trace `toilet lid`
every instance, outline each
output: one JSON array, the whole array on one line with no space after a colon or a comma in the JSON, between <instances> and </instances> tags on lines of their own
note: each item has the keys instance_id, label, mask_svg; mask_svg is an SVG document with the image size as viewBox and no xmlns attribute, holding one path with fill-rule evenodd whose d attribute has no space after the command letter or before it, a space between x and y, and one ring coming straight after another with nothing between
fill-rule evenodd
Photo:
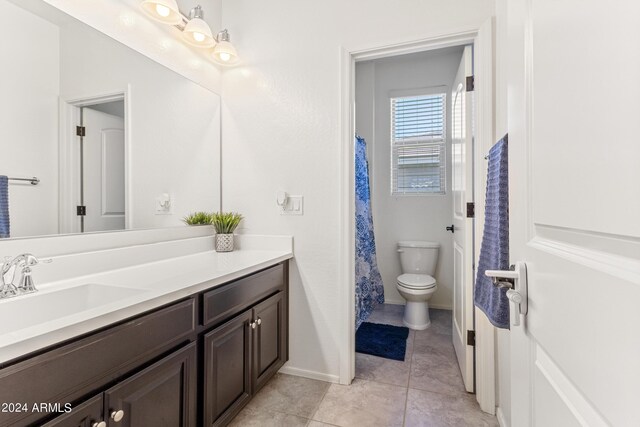
<instances>
[{"instance_id":1,"label":"toilet lid","mask_svg":"<svg viewBox=\"0 0 640 427\"><path fill-rule=\"evenodd\" d=\"M431 288L436 286L436 280L432 276L424 274L403 274L397 277L398 284L404 287L415 289L426 289Z\"/></svg>"}]
</instances>

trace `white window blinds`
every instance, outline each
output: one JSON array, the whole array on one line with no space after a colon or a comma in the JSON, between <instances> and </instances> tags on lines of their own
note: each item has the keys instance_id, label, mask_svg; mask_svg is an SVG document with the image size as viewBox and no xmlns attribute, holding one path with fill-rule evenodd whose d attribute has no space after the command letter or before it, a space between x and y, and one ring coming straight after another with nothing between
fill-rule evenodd
<instances>
[{"instance_id":1,"label":"white window blinds","mask_svg":"<svg viewBox=\"0 0 640 427\"><path fill-rule=\"evenodd\" d=\"M444 194L446 189L445 168L445 145L446 135L445 120L446 104L445 94L410 96L391 98L391 127L392 175L391 190L393 195L432 194Z\"/></svg>"}]
</instances>

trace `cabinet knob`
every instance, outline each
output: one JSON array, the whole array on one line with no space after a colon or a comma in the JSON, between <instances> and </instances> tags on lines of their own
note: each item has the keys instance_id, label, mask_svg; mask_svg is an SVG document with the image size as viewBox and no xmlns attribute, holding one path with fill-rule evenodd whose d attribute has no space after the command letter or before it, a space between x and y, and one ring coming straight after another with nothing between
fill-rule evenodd
<instances>
[{"instance_id":1,"label":"cabinet knob","mask_svg":"<svg viewBox=\"0 0 640 427\"><path fill-rule=\"evenodd\" d=\"M258 318L256 322L257 322L257 325L261 325L262 321L261 318Z\"/></svg>"},{"instance_id":2,"label":"cabinet knob","mask_svg":"<svg viewBox=\"0 0 640 427\"><path fill-rule=\"evenodd\" d=\"M124 415L124 411L122 410L118 410L116 411L112 411L110 415L110 417L113 421L118 422L119 422L123 419Z\"/></svg>"},{"instance_id":3,"label":"cabinet knob","mask_svg":"<svg viewBox=\"0 0 640 427\"><path fill-rule=\"evenodd\" d=\"M252 329L255 329L257 325L256 321L252 321L251 323L250 321L250 325Z\"/></svg>"},{"instance_id":4,"label":"cabinet knob","mask_svg":"<svg viewBox=\"0 0 640 427\"><path fill-rule=\"evenodd\" d=\"M101 421L99 422L95 422L90 426L93 427L107 427L107 425L105 421Z\"/></svg>"}]
</instances>

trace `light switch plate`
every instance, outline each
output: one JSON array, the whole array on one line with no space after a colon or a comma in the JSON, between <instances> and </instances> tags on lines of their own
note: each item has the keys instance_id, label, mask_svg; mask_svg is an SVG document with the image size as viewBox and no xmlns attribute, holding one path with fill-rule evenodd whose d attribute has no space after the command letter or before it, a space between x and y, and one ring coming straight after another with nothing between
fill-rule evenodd
<instances>
[{"instance_id":1,"label":"light switch plate","mask_svg":"<svg viewBox=\"0 0 640 427\"><path fill-rule=\"evenodd\" d=\"M289 195L287 199L287 204L281 207L280 208L281 215L303 215L303 196L297 195Z\"/></svg>"}]
</instances>

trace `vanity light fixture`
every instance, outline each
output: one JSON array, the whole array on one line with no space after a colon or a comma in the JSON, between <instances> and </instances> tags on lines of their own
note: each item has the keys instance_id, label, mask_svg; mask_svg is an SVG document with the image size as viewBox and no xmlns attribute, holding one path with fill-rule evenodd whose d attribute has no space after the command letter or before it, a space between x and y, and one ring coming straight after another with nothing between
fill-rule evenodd
<instances>
[{"instance_id":1,"label":"vanity light fixture","mask_svg":"<svg viewBox=\"0 0 640 427\"><path fill-rule=\"evenodd\" d=\"M179 10L176 0L144 0L141 5L142 8L148 16L159 22L171 25L177 25L183 23L183 17Z\"/></svg>"},{"instance_id":2,"label":"vanity light fixture","mask_svg":"<svg viewBox=\"0 0 640 427\"><path fill-rule=\"evenodd\" d=\"M188 22L182 31L183 37L186 42L197 47L209 48L215 46L215 41L211 30L208 24L203 19L204 15L201 7L199 5L191 9Z\"/></svg>"},{"instance_id":3,"label":"vanity light fixture","mask_svg":"<svg viewBox=\"0 0 640 427\"><path fill-rule=\"evenodd\" d=\"M142 0L141 7L146 14L156 21L175 26L182 32L183 40L193 46L203 48L214 48L212 52L212 57L217 63L225 65L230 65L236 62L239 57L235 48L231 43L229 34L227 29L220 31L215 38L209 26L203 19L204 13L202 7L199 5L191 9L188 18L181 13L175 0Z\"/></svg>"},{"instance_id":4,"label":"vanity light fixture","mask_svg":"<svg viewBox=\"0 0 640 427\"><path fill-rule=\"evenodd\" d=\"M228 64L232 64L236 61L238 56L235 47L231 44L229 35L228 30L224 30L219 32L216 39L217 43L213 51L213 56L216 62L227 65Z\"/></svg>"}]
</instances>

